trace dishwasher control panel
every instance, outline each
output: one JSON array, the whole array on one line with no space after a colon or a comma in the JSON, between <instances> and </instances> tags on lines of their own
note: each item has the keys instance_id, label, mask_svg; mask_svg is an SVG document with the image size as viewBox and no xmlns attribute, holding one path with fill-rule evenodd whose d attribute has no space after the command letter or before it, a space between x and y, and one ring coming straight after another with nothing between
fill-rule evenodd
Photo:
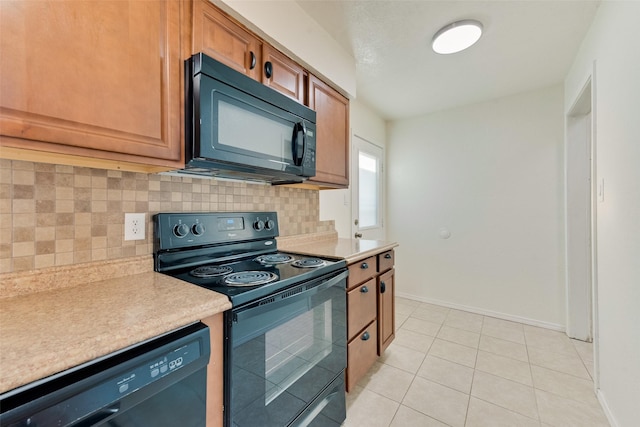
<instances>
[{"instance_id":1,"label":"dishwasher control panel","mask_svg":"<svg viewBox=\"0 0 640 427\"><path fill-rule=\"evenodd\" d=\"M170 352L138 366L130 371L126 374L115 379L111 384L107 383L104 386L121 395L137 390L153 382L198 359L202 354L199 341L195 341L182 346ZM108 392L108 390L103 391Z\"/></svg>"}]
</instances>

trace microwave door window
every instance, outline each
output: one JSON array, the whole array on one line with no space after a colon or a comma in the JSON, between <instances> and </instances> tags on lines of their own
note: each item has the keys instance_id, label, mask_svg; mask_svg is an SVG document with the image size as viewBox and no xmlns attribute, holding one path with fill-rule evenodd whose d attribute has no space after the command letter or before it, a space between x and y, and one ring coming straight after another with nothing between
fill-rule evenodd
<instances>
[{"instance_id":1,"label":"microwave door window","mask_svg":"<svg viewBox=\"0 0 640 427\"><path fill-rule=\"evenodd\" d=\"M214 103L213 114L216 115L214 123L217 123L217 128L213 126L212 132L217 132L217 138L213 135L213 149L240 154L255 158L257 162L268 161L272 163L268 168L275 169L279 163L282 170L292 163L293 156L292 147L292 129L294 124L267 111L253 107L231 98L227 100L221 96Z\"/></svg>"}]
</instances>

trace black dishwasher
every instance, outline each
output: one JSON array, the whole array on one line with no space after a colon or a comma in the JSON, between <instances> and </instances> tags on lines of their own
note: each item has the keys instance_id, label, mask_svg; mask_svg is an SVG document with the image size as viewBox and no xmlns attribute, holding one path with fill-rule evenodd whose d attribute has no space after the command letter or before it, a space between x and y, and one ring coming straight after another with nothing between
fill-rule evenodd
<instances>
[{"instance_id":1,"label":"black dishwasher","mask_svg":"<svg viewBox=\"0 0 640 427\"><path fill-rule=\"evenodd\" d=\"M201 323L197 323L108 355L96 360L12 390L0 395L0 425L4 427L93 426L126 427L133 426L204 427L206 417L206 371L210 353L209 328Z\"/></svg>"}]
</instances>

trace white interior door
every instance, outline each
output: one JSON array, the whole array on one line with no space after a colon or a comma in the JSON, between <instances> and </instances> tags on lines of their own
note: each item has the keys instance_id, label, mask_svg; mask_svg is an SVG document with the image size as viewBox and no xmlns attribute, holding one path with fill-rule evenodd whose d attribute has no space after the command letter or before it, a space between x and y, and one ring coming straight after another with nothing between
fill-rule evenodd
<instances>
[{"instance_id":1,"label":"white interior door","mask_svg":"<svg viewBox=\"0 0 640 427\"><path fill-rule=\"evenodd\" d=\"M352 235L356 238L379 240L385 240L383 197L384 193L384 149L358 136L354 135L352 139L352 167L351 180L352 212Z\"/></svg>"}]
</instances>

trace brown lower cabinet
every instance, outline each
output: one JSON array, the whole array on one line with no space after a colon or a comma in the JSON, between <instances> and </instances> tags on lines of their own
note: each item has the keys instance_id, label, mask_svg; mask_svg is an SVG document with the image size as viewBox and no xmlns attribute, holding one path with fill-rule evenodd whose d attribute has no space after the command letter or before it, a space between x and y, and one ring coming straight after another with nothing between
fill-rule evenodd
<instances>
[{"instance_id":1,"label":"brown lower cabinet","mask_svg":"<svg viewBox=\"0 0 640 427\"><path fill-rule=\"evenodd\" d=\"M348 265L349 277L347 287L347 332L348 337L346 381L346 389L349 393L356 384L368 371L378 358L395 338L395 315L394 250L388 250Z\"/></svg>"},{"instance_id":2,"label":"brown lower cabinet","mask_svg":"<svg viewBox=\"0 0 640 427\"><path fill-rule=\"evenodd\" d=\"M209 327L210 331L211 354L209 364L207 367L207 410L206 427L223 427L223 380L224 376L223 365L223 345L224 341L223 332L223 313L220 313L201 320L205 324Z\"/></svg>"},{"instance_id":3,"label":"brown lower cabinet","mask_svg":"<svg viewBox=\"0 0 640 427\"><path fill-rule=\"evenodd\" d=\"M380 319L378 325L378 355L382 355L384 351L395 338L395 291L394 280L395 270L393 269L381 274L377 279L378 288L377 309Z\"/></svg>"}]
</instances>

